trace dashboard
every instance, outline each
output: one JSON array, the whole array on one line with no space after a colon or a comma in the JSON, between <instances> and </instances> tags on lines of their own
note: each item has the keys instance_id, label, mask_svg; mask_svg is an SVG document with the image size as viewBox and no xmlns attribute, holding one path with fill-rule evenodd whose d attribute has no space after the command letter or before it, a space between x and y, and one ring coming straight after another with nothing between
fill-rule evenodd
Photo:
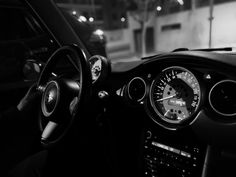
<instances>
[{"instance_id":1,"label":"dashboard","mask_svg":"<svg viewBox=\"0 0 236 177\"><path fill-rule=\"evenodd\" d=\"M236 56L233 54L223 54L211 52L195 51L181 51L162 54L144 59L139 61L112 64L114 84L114 88L115 94L125 102L130 108L132 116L140 120L140 115L134 113L138 110L143 110L143 115L144 121L141 126L143 127L142 154L143 172L144 176L203 176L207 169L206 161L210 164L209 156L208 152L210 147L214 147L235 153L235 145L234 140L236 136L236 74L235 70L236 64Z\"/></svg>"},{"instance_id":2,"label":"dashboard","mask_svg":"<svg viewBox=\"0 0 236 177\"><path fill-rule=\"evenodd\" d=\"M206 53L199 53L204 56L198 57L198 53L194 53L194 56L179 53L160 56L151 60L145 61L134 69L131 73L125 84L118 90L122 90L122 92L117 92L118 96L119 94L129 103L135 105L144 105L147 113L154 122L164 128L171 130L176 130L192 124L195 120L197 114L203 110L215 117L210 119L217 119L221 121L230 123L234 122L236 114L236 104L235 99L236 94L234 90L236 87L236 76L232 68L228 68L225 62L225 69L223 63L224 58L220 58L219 61L210 60L206 57L226 57L221 54ZM233 58L234 56L227 55L228 58Z\"/></svg>"}]
</instances>

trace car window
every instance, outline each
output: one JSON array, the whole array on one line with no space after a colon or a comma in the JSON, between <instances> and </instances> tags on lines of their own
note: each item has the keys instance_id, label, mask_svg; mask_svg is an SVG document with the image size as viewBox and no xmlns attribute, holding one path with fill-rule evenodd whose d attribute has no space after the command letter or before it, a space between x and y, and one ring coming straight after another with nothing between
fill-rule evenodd
<instances>
[{"instance_id":1,"label":"car window","mask_svg":"<svg viewBox=\"0 0 236 177\"><path fill-rule=\"evenodd\" d=\"M20 82L25 80L25 76L23 71L24 63L29 59L33 60L37 60L45 62L49 55L54 49L54 45L52 40L50 39L48 35L43 29L38 22L31 14L28 9L24 8L21 4L12 6L11 4L5 5L0 3L0 20L1 24L0 31L0 83Z\"/></svg>"},{"instance_id":2,"label":"car window","mask_svg":"<svg viewBox=\"0 0 236 177\"><path fill-rule=\"evenodd\" d=\"M61 7L59 6L63 14L72 27L79 37L83 42L92 55L99 55L106 56L106 45L105 47L106 40L104 35L96 33L96 28L93 24L83 20L84 19L79 19L79 17L70 13L70 11L66 8Z\"/></svg>"},{"instance_id":3,"label":"car window","mask_svg":"<svg viewBox=\"0 0 236 177\"><path fill-rule=\"evenodd\" d=\"M0 16L1 22L2 24L0 30L0 40L2 41L17 40L21 39L30 38L40 34L41 33L42 33L41 29L33 22L31 16L29 16L24 8L20 7L8 8L10 7L1 7Z\"/></svg>"},{"instance_id":4,"label":"car window","mask_svg":"<svg viewBox=\"0 0 236 177\"><path fill-rule=\"evenodd\" d=\"M66 9L72 15L76 16L78 20L86 21L86 23L92 24L98 29L102 30L106 39L106 50L108 57L112 60L121 60L138 59L161 52L169 52L179 48L192 49L231 47L236 47L235 30L235 20L236 12L235 10L236 0L144 0L72 0L55 0L59 7Z\"/></svg>"},{"instance_id":5,"label":"car window","mask_svg":"<svg viewBox=\"0 0 236 177\"><path fill-rule=\"evenodd\" d=\"M49 57L55 50L57 47L55 43L50 36L38 19L33 16L31 11L26 8L25 4L21 4L21 1L15 0L0 0L0 69L0 97L1 99L0 110L4 110L12 105L16 105L18 101L22 98L22 96L28 88L32 83L36 82L42 68L39 68L39 65L35 65L34 62L41 64L45 63Z\"/></svg>"}]
</instances>

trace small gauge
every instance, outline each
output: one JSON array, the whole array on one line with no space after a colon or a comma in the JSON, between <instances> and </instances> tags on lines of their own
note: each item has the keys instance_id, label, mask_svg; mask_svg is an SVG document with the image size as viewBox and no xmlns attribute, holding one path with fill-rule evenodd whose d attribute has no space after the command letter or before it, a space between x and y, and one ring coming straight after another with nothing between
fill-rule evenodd
<instances>
[{"instance_id":1,"label":"small gauge","mask_svg":"<svg viewBox=\"0 0 236 177\"><path fill-rule=\"evenodd\" d=\"M209 95L209 101L210 105L215 112L221 116L230 117L236 116L236 106L235 102L236 96L235 90L236 88L236 81L232 80L222 80L214 85L211 89Z\"/></svg>"},{"instance_id":2,"label":"small gauge","mask_svg":"<svg viewBox=\"0 0 236 177\"><path fill-rule=\"evenodd\" d=\"M101 84L103 80L107 77L110 71L110 60L109 62L108 58L107 58L99 55L95 55L88 59L90 66L92 78L92 83Z\"/></svg>"},{"instance_id":3,"label":"small gauge","mask_svg":"<svg viewBox=\"0 0 236 177\"><path fill-rule=\"evenodd\" d=\"M92 81L93 83L100 77L102 69L102 61L100 57L92 57L89 59L90 69L91 67Z\"/></svg>"},{"instance_id":4,"label":"small gauge","mask_svg":"<svg viewBox=\"0 0 236 177\"><path fill-rule=\"evenodd\" d=\"M131 100L138 102L142 100L145 96L146 92L146 84L144 80L140 77L137 77L133 78L130 82L129 80L128 87L128 95Z\"/></svg>"},{"instance_id":5,"label":"small gauge","mask_svg":"<svg viewBox=\"0 0 236 177\"><path fill-rule=\"evenodd\" d=\"M182 122L186 120L190 117L195 113L199 106L201 95L201 91L199 83L196 77L188 70L182 67L174 66L176 67L170 67L162 71L162 73L156 78L154 80L151 86L150 97L151 104L156 113L166 122L171 123L177 124Z\"/></svg>"}]
</instances>

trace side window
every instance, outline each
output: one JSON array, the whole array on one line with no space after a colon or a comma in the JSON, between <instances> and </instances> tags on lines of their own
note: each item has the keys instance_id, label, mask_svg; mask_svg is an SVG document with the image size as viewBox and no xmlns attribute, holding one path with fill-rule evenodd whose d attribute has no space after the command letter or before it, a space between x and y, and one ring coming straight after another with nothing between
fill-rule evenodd
<instances>
[{"instance_id":1,"label":"side window","mask_svg":"<svg viewBox=\"0 0 236 177\"><path fill-rule=\"evenodd\" d=\"M54 42L50 38L48 34L42 29L40 25L37 21L25 7L21 5L8 6L0 4L0 20L1 24L0 31L0 84L25 81L27 77L25 74L28 72L24 72L24 67L26 60L36 60L40 62L46 62L46 61L55 48Z\"/></svg>"},{"instance_id":2,"label":"side window","mask_svg":"<svg viewBox=\"0 0 236 177\"><path fill-rule=\"evenodd\" d=\"M40 68L35 66L42 66L57 47L48 33L38 20L34 18L32 14L23 4L17 3L17 0L12 1L0 1L0 70L0 111L5 110L12 105L16 105L23 96L33 82L37 81L37 79L40 74ZM36 62L39 65L35 65Z\"/></svg>"},{"instance_id":3,"label":"side window","mask_svg":"<svg viewBox=\"0 0 236 177\"><path fill-rule=\"evenodd\" d=\"M20 7L16 8L18 7L11 8L1 7L0 12L0 19L2 24L0 30L0 41L18 40L28 38L35 36L37 31L33 31L37 29L32 28L34 27L32 26L28 26L31 25L30 19L26 12L26 10Z\"/></svg>"}]
</instances>

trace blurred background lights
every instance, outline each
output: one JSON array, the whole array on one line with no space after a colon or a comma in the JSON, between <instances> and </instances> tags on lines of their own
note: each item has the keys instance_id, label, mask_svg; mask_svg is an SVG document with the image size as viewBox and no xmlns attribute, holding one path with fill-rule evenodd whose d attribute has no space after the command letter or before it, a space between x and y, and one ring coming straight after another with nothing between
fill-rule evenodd
<instances>
[{"instance_id":1,"label":"blurred background lights","mask_svg":"<svg viewBox=\"0 0 236 177\"><path fill-rule=\"evenodd\" d=\"M182 0L177 0L180 5L184 5L184 1Z\"/></svg>"},{"instance_id":2,"label":"blurred background lights","mask_svg":"<svg viewBox=\"0 0 236 177\"><path fill-rule=\"evenodd\" d=\"M157 6L156 9L157 11L161 11L162 9L162 7L161 6Z\"/></svg>"},{"instance_id":3,"label":"blurred background lights","mask_svg":"<svg viewBox=\"0 0 236 177\"><path fill-rule=\"evenodd\" d=\"M78 13L74 10L73 12L72 10L72 14L75 15Z\"/></svg>"},{"instance_id":4,"label":"blurred background lights","mask_svg":"<svg viewBox=\"0 0 236 177\"><path fill-rule=\"evenodd\" d=\"M94 22L94 18L92 17L90 17L89 20L90 22Z\"/></svg>"},{"instance_id":5,"label":"blurred background lights","mask_svg":"<svg viewBox=\"0 0 236 177\"><path fill-rule=\"evenodd\" d=\"M121 17L121 22L125 22L126 19L123 17Z\"/></svg>"},{"instance_id":6,"label":"blurred background lights","mask_svg":"<svg viewBox=\"0 0 236 177\"><path fill-rule=\"evenodd\" d=\"M81 15L82 16L79 16L78 20L82 22L86 22L87 20L87 18L86 17Z\"/></svg>"},{"instance_id":7,"label":"blurred background lights","mask_svg":"<svg viewBox=\"0 0 236 177\"><path fill-rule=\"evenodd\" d=\"M98 29L94 31L94 34L99 35L97 36L101 36L104 35L104 31L100 29Z\"/></svg>"}]
</instances>

